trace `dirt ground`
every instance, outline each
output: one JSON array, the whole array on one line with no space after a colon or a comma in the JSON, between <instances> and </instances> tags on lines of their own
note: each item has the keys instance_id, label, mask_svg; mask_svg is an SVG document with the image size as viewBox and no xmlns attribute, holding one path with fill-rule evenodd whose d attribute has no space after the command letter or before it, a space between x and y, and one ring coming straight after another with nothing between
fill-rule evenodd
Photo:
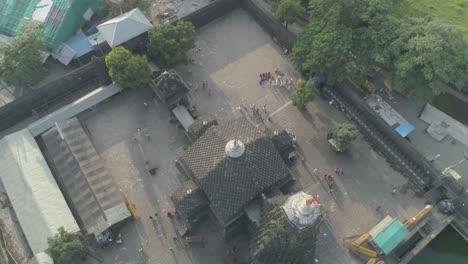
<instances>
[{"instance_id":1,"label":"dirt ground","mask_svg":"<svg viewBox=\"0 0 468 264\"><path fill-rule=\"evenodd\" d=\"M341 113L319 97L304 111L298 111L290 102L288 89L273 87L266 83L259 86L258 73L280 70L289 78L296 80L300 77L281 50L252 18L242 10L238 9L198 30L196 46L192 53L194 63L179 66L175 68L191 87L190 98L200 114L211 113L222 123L244 115L259 125L275 129L287 128L296 133L300 157L292 169L296 182L292 190L304 189L311 194L319 196L319 200L327 214L318 239L317 254L318 263L340 264L361 263L347 252L341 245L342 238L365 233L388 213L404 221L423 207L424 201L407 188L407 180L397 172L360 136L346 153L338 154L332 151L326 142L326 136L336 125L347 121ZM169 196L184 180L174 166L174 161L187 145L183 131L174 124L169 123L170 112L160 102L152 100L151 89L126 90L121 94L79 116L84 125L88 128L93 142L120 189L133 200L142 219L125 224L121 231L123 243L104 250L96 249L104 264L130 260L138 260L153 264L190 263L210 264L233 263L233 258L228 253L230 246L235 245L242 248L237 258L241 263L245 262L247 240L241 236L228 243L223 241L214 220L208 219L198 232L207 239L205 246L195 245L184 247L180 245L176 230L180 224L164 215L173 207ZM332 196L322 178L324 173L333 173L334 167L342 167L345 175L335 176L336 186ZM272 122L252 117L249 108L265 108L268 115L272 117ZM148 173L148 167L159 167L156 177ZM150 139L138 138L138 129L150 135ZM148 218L155 213L159 214L157 222ZM208 81L208 89L200 88L203 81ZM392 195L393 187L398 187L397 195Z\"/></svg>"}]
</instances>

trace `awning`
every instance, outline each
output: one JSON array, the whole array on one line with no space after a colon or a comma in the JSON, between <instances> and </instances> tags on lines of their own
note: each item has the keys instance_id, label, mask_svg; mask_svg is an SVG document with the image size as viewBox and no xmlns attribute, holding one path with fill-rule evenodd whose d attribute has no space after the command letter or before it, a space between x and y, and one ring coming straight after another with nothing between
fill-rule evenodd
<instances>
[{"instance_id":1,"label":"awning","mask_svg":"<svg viewBox=\"0 0 468 264\"><path fill-rule=\"evenodd\" d=\"M414 130L414 126L409 123L408 121L405 121L397 127L396 130L400 136L404 138L405 137L411 132Z\"/></svg>"},{"instance_id":2,"label":"awning","mask_svg":"<svg viewBox=\"0 0 468 264\"><path fill-rule=\"evenodd\" d=\"M184 128L187 132L191 124L193 124L194 120L193 118L185 107L181 105L179 105L172 110L172 111L175 116L180 123Z\"/></svg>"}]
</instances>

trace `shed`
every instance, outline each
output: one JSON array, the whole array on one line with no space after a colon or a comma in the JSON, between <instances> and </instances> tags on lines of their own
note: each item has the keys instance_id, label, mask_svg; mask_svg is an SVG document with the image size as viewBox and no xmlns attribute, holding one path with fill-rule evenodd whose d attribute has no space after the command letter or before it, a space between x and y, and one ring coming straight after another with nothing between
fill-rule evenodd
<instances>
[{"instance_id":1,"label":"shed","mask_svg":"<svg viewBox=\"0 0 468 264\"><path fill-rule=\"evenodd\" d=\"M22 229L31 250L37 263L50 263L51 259L44 252L48 247L47 238L52 237L56 234L59 227L64 227L65 231L74 232L79 231L79 228L34 138L28 129L23 129L0 140L0 177Z\"/></svg>"},{"instance_id":2,"label":"shed","mask_svg":"<svg viewBox=\"0 0 468 264\"><path fill-rule=\"evenodd\" d=\"M380 230L373 235L373 232L369 232L373 238L372 237L372 242L386 254L389 254L393 249L397 247L400 242L409 234L408 230L398 219L386 217L375 227L380 227Z\"/></svg>"},{"instance_id":3,"label":"shed","mask_svg":"<svg viewBox=\"0 0 468 264\"><path fill-rule=\"evenodd\" d=\"M101 24L97 26L98 29L102 36L107 42L109 46L113 48L125 42L150 30L154 27L152 24L138 8L136 8Z\"/></svg>"},{"instance_id":4,"label":"shed","mask_svg":"<svg viewBox=\"0 0 468 264\"><path fill-rule=\"evenodd\" d=\"M88 233L94 233L97 238L105 230L113 225L123 221L131 216L124 202L117 186L105 168L103 163L95 149L90 139L76 117L58 123L40 136L45 146L45 154L57 181L66 199L80 226Z\"/></svg>"}]
</instances>

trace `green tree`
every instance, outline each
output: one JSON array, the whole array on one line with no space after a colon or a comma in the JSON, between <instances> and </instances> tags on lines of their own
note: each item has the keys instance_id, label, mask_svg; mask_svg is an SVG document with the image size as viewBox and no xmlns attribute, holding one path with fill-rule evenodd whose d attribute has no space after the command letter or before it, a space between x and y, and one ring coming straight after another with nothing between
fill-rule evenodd
<instances>
[{"instance_id":1,"label":"green tree","mask_svg":"<svg viewBox=\"0 0 468 264\"><path fill-rule=\"evenodd\" d=\"M301 79L299 79L296 83L296 89L291 95L292 104L300 109L305 109L306 104L309 102L313 101L315 97L319 94L319 91L315 88L314 81L311 79L307 81L305 81Z\"/></svg>"},{"instance_id":2,"label":"green tree","mask_svg":"<svg viewBox=\"0 0 468 264\"><path fill-rule=\"evenodd\" d=\"M276 8L274 12L275 17L280 23L284 23L287 29L288 25L297 21L299 15L305 13L305 9L301 6L298 0L281 0L281 1Z\"/></svg>"},{"instance_id":3,"label":"green tree","mask_svg":"<svg viewBox=\"0 0 468 264\"><path fill-rule=\"evenodd\" d=\"M81 233L72 233L65 231L63 227L59 227L57 235L56 233L54 237L48 239L48 248L46 251L47 254L53 258L55 264L71 264L76 263L84 256L85 252L85 247L82 241Z\"/></svg>"},{"instance_id":4,"label":"green tree","mask_svg":"<svg viewBox=\"0 0 468 264\"><path fill-rule=\"evenodd\" d=\"M189 22L184 21L180 21L175 25L160 25L149 32L148 55L153 59L165 66L171 66L186 59L186 53L195 46L194 31L193 25Z\"/></svg>"},{"instance_id":5,"label":"green tree","mask_svg":"<svg viewBox=\"0 0 468 264\"><path fill-rule=\"evenodd\" d=\"M132 54L130 51L122 47L115 47L111 52L106 55L105 61L106 65L109 70L109 74L112 80L123 87L126 88L133 87L131 88L143 87L151 82L150 76L150 72L148 66L147 58L145 56Z\"/></svg>"},{"instance_id":6,"label":"green tree","mask_svg":"<svg viewBox=\"0 0 468 264\"><path fill-rule=\"evenodd\" d=\"M449 84L458 89L464 88L468 81L468 45L461 30L434 20L427 18L409 18L402 24L397 38L390 45L393 57L389 69L393 76L396 87L405 91L411 96L422 99L429 99L433 96L444 92Z\"/></svg>"},{"instance_id":7,"label":"green tree","mask_svg":"<svg viewBox=\"0 0 468 264\"><path fill-rule=\"evenodd\" d=\"M342 124L337 127L335 134L336 145L338 149L343 150L347 149L350 145L357 137L359 133L359 132L355 125L353 124Z\"/></svg>"},{"instance_id":8,"label":"green tree","mask_svg":"<svg viewBox=\"0 0 468 264\"><path fill-rule=\"evenodd\" d=\"M326 25L324 21L311 21L305 28L296 41L295 45L290 56L293 63L297 66L310 77L316 75L320 75L326 84L333 85L336 81L340 81L346 77L346 65L349 60L349 54L352 38L352 31L345 27L331 24Z\"/></svg>"},{"instance_id":9,"label":"green tree","mask_svg":"<svg viewBox=\"0 0 468 264\"><path fill-rule=\"evenodd\" d=\"M337 82L349 77L356 79L364 79L369 66L375 64L378 58L383 64L388 57L387 45L389 40L394 40L394 34L390 31L395 29L396 19L389 15L391 8L391 0L311 0L309 6L311 15L309 23L299 36L291 53L291 59L303 72L310 76L315 74L320 75L326 84L332 86Z\"/></svg>"},{"instance_id":10,"label":"green tree","mask_svg":"<svg viewBox=\"0 0 468 264\"><path fill-rule=\"evenodd\" d=\"M41 51L46 49L46 45L41 31L42 27L42 24L34 22L24 23L21 29L21 32L18 36L11 38L9 42L5 43L0 43L0 78L4 80L7 84L23 88L29 87L44 78L46 74L46 69L43 65L41 58Z\"/></svg>"}]
</instances>

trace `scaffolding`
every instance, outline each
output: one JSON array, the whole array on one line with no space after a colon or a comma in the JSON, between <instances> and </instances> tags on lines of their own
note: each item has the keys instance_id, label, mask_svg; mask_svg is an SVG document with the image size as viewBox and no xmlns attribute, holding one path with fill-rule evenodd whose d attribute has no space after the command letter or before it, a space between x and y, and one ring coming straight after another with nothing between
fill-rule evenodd
<instances>
[{"instance_id":1,"label":"scaffolding","mask_svg":"<svg viewBox=\"0 0 468 264\"><path fill-rule=\"evenodd\" d=\"M90 9L94 14L101 8L101 0L0 0L0 33L9 36L13 36L18 34L22 24L30 20L37 20L41 9L46 11L40 16L39 20L44 23L44 27L43 31L45 39L52 51L56 50L60 44L75 34L77 30L81 28L85 22L84 14Z\"/></svg>"}]
</instances>

